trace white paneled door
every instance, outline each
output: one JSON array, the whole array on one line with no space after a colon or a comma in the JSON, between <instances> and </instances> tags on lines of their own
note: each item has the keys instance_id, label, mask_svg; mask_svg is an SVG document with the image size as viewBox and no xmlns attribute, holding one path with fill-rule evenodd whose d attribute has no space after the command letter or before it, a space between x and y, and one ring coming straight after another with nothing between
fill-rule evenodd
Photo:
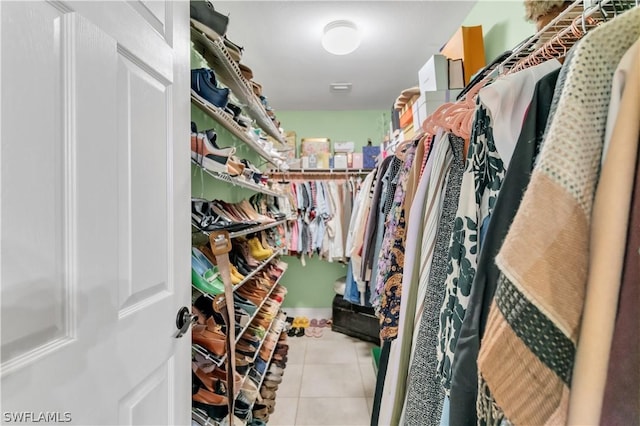
<instances>
[{"instance_id":1,"label":"white paneled door","mask_svg":"<svg viewBox=\"0 0 640 426\"><path fill-rule=\"evenodd\" d=\"M188 210L190 192L188 140L189 124L189 64L188 1L95 1L0 1L0 117L1 145L0 156L1 398L2 424L19 423L97 425L159 425L190 423L190 334L176 340L176 314L181 307L190 303L189 260L190 230Z\"/></svg>"}]
</instances>

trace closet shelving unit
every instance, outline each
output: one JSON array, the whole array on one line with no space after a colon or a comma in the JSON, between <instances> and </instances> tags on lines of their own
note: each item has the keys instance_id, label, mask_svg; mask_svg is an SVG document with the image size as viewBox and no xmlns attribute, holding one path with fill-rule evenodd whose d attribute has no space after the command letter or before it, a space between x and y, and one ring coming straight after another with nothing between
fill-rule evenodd
<instances>
[{"instance_id":1,"label":"closet shelving unit","mask_svg":"<svg viewBox=\"0 0 640 426\"><path fill-rule=\"evenodd\" d=\"M250 324L255 318L258 313L262 308L267 300L273 292L280 280L278 279L275 285L270 289L265 298L262 302L257 308L255 313L251 315L247 325L243 327L237 334L235 342L238 343L242 336L247 330ZM204 348L199 345L193 344L193 349L201 355L214 362L217 366L221 366L226 359L226 355L219 357L212 354ZM211 297L209 294L205 294L206 297ZM255 362L255 356L253 360ZM260 348L262 345L261 341ZM199 292L201 290L196 290Z\"/></svg>"},{"instance_id":2,"label":"closet shelving unit","mask_svg":"<svg viewBox=\"0 0 640 426\"><path fill-rule=\"evenodd\" d=\"M269 135L279 144L286 145L284 138L269 116L261 101L253 92L251 85L241 74L237 64L232 60L221 38L214 41L192 26L191 37L195 47L204 57L214 70L217 78L228 87L245 111L265 133ZM231 116L219 108L210 104L192 90L191 102L208 116L225 128L237 139L253 149L256 153L277 168L279 163L276 155L254 139L249 132L234 121ZM280 191L242 179L233 177L225 173L214 172L201 167L197 162L191 161L210 176L217 180L271 196L285 196ZM286 223L287 218L230 233L231 239L273 228ZM241 338L280 282L286 272L286 268L251 316L248 322L237 334L235 341L239 342ZM279 249L250 273L243 281L233 287L235 291L254 277L282 253ZM193 345L192 349L213 362L218 366L222 366L227 356L217 357L198 345ZM203 411L193 408L192 417L202 424L216 426L218 422L208 417ZM264 343L264 338L260 343L255 357L259 356L260 349ZM206 235L210 234L194 225L193 228ZM260 379L261 384L266 374L266 368ZM271 360L276 347L270 355L267 366ZM249 373L242 379L248 381ZM270 325L270 329L275 325L273 320ZM251 367L254 374L259 372ZM203 293L196 289L199 294ZM239 390L234 397L238 396ZM214 297L204 294L210 298Z\"/></svg>"},{"instance_id":3,"label":"closet shelving unit","mask_svg":"<svg viewBox=\"0 0 640 426\"><path fill-rule=\"evenodd\" d=\"M252 190L256 192L262 193L267 195L278 196L284 196L281 192L271 189L264 185L257 184L237 177L233 177L226 173L221 173L216 171L212 171L202 167L196 161L192 159L192 163L198 166L206 173L213 178L235 186L237 186Z\"/></svg>"},{"instance_id":4,"label":"closet shelving unit","mask_svg":"<svg viewBox=\"0 0 640 426\"><path fill-rule=\"evenodd\" d=\"M234 94L245 107L247 112L265 132L281 144L285 146L286 142L267 113L264 107L258 98L253 92L251 85L242 75L238 66L229 54L222 39L214 41L201 32L191 26L191 37L197 47L204 49L204 57L215 67L216 75Z\"/></svg>"},{"instance_id":5,"label":"closet shelving unit","mask_svg":"<svg viewBox=\"0 0 640 426\"><path fill-rule=\"evenodd\" d=\"M330 175L334 174L338 175L351 174L366 174L370 173L374 169L320 169L311 168L307 169L290 169L286 172L275 170L271 170L269 174L278 175L282 175L301 174L305 173L310 174L325 174Z\"/></svg>"},{"instance_id":6,"label":"closet shelving unit","mask_svg":"<svg viewBox=\"0 0 640 426\"><path fill-rule=\"evenodd\" d=\"M211 104L197 94L192 89L191 94L191 102L205 113L215 120L230 132L237 138L249 146L267 161L277 167L275 160L271 154L269 153L251 137L245 132L248 132L235 122L228 114L218 107Z\"/></svg>"},{"instance_id":7,"label":"closet shelving unit","mask_svg":"<svg viewBox=\"0 0 640 426\"><path fill-rule=\"evenodd\" d=\"M250 318L246 326L240 331L236 337L236 343L238 343L242 336L247 330L251 323L275 289L287 270L285 269L256 310L256 311ZM210 360L214 362L217 366L221 366L226 360L227 354L220 358L214 356L205 349L198 345L193 344L193 350ZM192 408L192 416L197 417L202 425L220 426L218 422L210 418L202 411L196 408ZM253 361L256 360L269 332L276 326L274 318L271 322L269 328L256 351ZM260 374L260 379L258 383L258 389L260 389L268 371L266 367L264 372ZM276 344L266 361L265 365L268 367L275 353ZM249 372L243 378L242 383L249 379ZM279 334L282 332L282 325L279 330L272 330ZM240 389L237 389L234 397L238 396ZM272 259L264 262L265 265ZM252 366L249 371L254 368Z\"/></svg>"},{"instance_id":8,"label":"closet shelving unit","mask_svg":"<svg viewBox=\"0 0 640 426\"><path fill-rule=\"evenodd\" d=\"M270 355L266 361L265 365L268 366L273 358L275 351L276 345L274 345L274 347L271 351ZM271 328L278 327L278 328L273 330L276 334L280 334L283 330L283 326L282 325L278 326L276 325L272 322ZM261 376L261 379L258 385L259 389L262 385L265 379L266 375L268 371L266 367L265 370ZM258 351L260 350L259 348Z\"/></svg>"},{"instance_id":9,"label":"closet shelving unit","mask_svg":"<svg viewBox=\"0 0 640 426\"><path fill-rule=\"evenodd\" d=\"M272 228L286 223L288 219L283 219L274 222L258 225L250 228L235 232L229 233L230 238L235 238L258 232ZM205 231L193 224L192 226L204 234L208 236L211 232Z\"/></svg>"},{"instance_id":10,"label":"closet shelving unit","mask_svg":"<svg viewBox=\"0 0 640 426\"><path fill-rule=\"evenodd\" d=\"M233 290L235 291L242 286L252 278L258 273L264 269L268 264L278 256L282 254L281 250L276 250L270 257L264 261L257 267L241 281L241 282L234 286ZM203 292L199 289L193 285L193 289L199 292L204 295L204 296L213 300L214 297L207 293Z\"/></svg>"}]
</instances>

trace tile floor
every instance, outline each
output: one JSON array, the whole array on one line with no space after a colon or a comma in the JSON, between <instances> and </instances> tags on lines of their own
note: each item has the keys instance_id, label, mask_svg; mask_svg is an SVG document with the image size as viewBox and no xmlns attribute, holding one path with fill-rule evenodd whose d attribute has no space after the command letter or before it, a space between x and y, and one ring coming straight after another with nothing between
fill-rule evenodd
<instances>
[{"instance_id":1,"label":"tile floor","mask_svg":"<svg viewBox=\"0 0 640 426\"><path fill-rule=\"evenodd\" d=\"M290 346L287 366L277 392L275 412L269 417L268 426L295 426L300 425L326 426L369 425L376 380L371 354L372 344L324 328L322 337L290 337L288 341Z\"/></svg>"}]
</instances>

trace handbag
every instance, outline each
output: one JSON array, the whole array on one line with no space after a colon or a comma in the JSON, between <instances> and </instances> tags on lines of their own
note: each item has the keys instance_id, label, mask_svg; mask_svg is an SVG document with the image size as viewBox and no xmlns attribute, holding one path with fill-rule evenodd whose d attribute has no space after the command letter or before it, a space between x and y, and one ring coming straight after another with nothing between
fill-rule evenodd
<instances>
[{"instance_id":1,"label":"handbag","mask_svg":"<svg viewBox=\"0 0 640 426\"><path fill-rule=\"evenodd\" d=\"M190 0L190 17L207 26L221 36L225 36L229 21L229 17L218 12L214 9L213 2L209 0Z\"/></svg>"}]
</instances>

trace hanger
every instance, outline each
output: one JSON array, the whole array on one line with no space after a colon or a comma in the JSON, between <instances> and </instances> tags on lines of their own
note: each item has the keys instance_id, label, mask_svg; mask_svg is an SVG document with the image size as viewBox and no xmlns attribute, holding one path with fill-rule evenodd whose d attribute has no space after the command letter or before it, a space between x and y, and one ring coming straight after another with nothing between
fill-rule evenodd
<instances>
[{"instance_id":1,"label":"hanger","mask_svg":"<svg viewBox=\"0 0 640 426\"><path fill-rule=\"evenodd\" d=\"M608 20L608 14L604 8L603 7L603 3L601 0L598 4L598 8L600 13L602 17L605 22ZM616 11L615 1L613 1L611 2L614 10L614 16L617 16L617 9Z\"/></svg>"}]
</instances>

